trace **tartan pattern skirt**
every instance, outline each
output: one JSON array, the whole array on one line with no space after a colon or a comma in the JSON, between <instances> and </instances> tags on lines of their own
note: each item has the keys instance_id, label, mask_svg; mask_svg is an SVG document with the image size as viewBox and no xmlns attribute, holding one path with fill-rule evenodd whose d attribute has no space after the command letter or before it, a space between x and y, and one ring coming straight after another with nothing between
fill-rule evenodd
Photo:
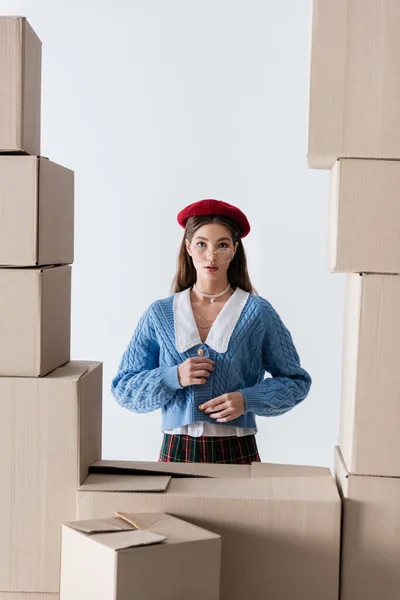
<instances>
[{"instance_id":1,"label":"tartan pattern skirt","mask_svg":"<svg viewBox=\"0 0 400 600\"><path fill-rule=\"evenodd\" d=\"M233 436L209 437L207 436L195 437L187 435L178 435L164 434L162 445L159 458L159 462L213 463L220 464L236 464L245 465L254 462L260 462L260 458L256 442L255 435L248 435L241 437Z\"/></svg>"}]
</instances>

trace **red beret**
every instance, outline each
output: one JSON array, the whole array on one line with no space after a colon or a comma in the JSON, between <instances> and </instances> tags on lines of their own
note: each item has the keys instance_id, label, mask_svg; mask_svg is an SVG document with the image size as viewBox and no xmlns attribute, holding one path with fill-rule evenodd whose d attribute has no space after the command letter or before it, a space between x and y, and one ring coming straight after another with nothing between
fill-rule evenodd
<instances>
[{"instance_id":1,"label":"red beret","mask_svg":"<svg viewBox=\"0 0 400 600\"><path fill-rule=\"evenodd\" d=\"M229 217L235 221L239 226L241 230L241 238L245 237L250 231L250 224L245 214L238 208L221 200L209 199L204 199L191 204L187 206L178 213L177 218L178 223L185 229L188 217L206 215L217 215Z\"/></svg>"}]
</instances>

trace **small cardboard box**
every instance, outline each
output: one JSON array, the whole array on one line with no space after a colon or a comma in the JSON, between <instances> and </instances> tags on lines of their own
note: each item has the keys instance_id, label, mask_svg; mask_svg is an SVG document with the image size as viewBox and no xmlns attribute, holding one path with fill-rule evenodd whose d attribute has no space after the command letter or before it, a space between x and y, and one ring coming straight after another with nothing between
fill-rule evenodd
<instances>
[{"instance_id":1,"label":"small cardboard box","mask_svg":"<svg viewBox=\"0 0 400 600\"><path fill-rule=\"evenodd\" d=\"M21 267L63 264L73 263L74 225L74 172L43 158L24 156L0 156L0 265Z\"/></svg>"},{"instance_id":2,"label":"small cardboard box","mask_svg":"<svg viewBox=\"0 0 400 600\"><path fill-rule=\"evenodd\" d=\"M308 161L310 168L330 169L338 158L400 159L400 105L398 101L400 85L400 60L399 45L400 13L397 0L313 0L310 82Z\"/></svg>"},{"instance_id":3,"label":"small cardboard box","mask_svg":"<svg viewBox=\"0 0 400 600\"><path fill-rule=\"evenodd\" d=\"M80 487L78 494L78 520L106 517L116 511L136 512L151 511L167 513L190 522L222 536L221 600L264 600L269 597L278 600L292 600L297 597L309 600L337 600L339 578L341 502L329 469L288 465L253 464L252 466L151 463L108 462L101 461L91 467L89 476Z\"/></svg>"},{"instance_id":4,"label":"small cardboard box","mask_svg":"<svg viewBox=\"0 0 400 600\"><path fill-rule=\"evenodd\" d=\"M400 478L356 475L349 472L339 448L335 448L335 469L338 486L343 500L343 516L340 596L341 600L376 600L380 598L387 600L398 600L400 587L400 571L399 567L400 549Z\"/></svg>"},{"instance_id":5,"label":"small cardboard box","mask_svg":"<svg viewBox=\"0 0 400 600\"><path fill-rule=\"evenodd\" d=\"M84 521L63 525L60 600L170 600L189 598L193 600L218 600L220 584L221 537L169 515L156 513L134 514L117 513L116 518Z\"/></svg>"},{"instance_id":6,"label":"small cardboard box","mask_svg":"<svg viewBox=\"0 0 400 600\"><path fill-rule=\"evenodd\" d=\"M335 163L330 176L331 187L330 200L329 269L334 272L361 273L359 272L400 274L400 161L394 161L355 159L341 159Z\"/></svg>"},{"instance_id":7,"label":"small cardboard box","mask_svg":"<svg viewBox=\"0 0 400 600\"><path fill-rule=\"evenodd\" d=\"M352 474L400 477L400 438L398 428L398 417L400 413L400 372L398 356L400 344L400 275L351 274L347 276L346 287L343 346L341 404L340 416L339 443L346 464Z\"/></svg>"},{"instance_id":8,"label":"small cardboard box","mask_svg":"<svg viewBox=\"0 0 400 600\"><path fill-rule=\"evenodd\" d=\"M34 377L43 376L69 361L70 357L71 270L70 265L51 268L46 267L26 269L4 268L0 269L0 376L22 376Z\"/></svg>"},{"instance_id":9,"label":"small cardboard box","mask_svg":"<svg viewBox=\"0 0 400 600\"><path fill-rule=\"evenodd\" d=\"M42 378L0 377L0 513L2 518L0 526L0 591L59 593L61 523L76 520L76 495L78 487L87 477L90 464L101 457L102 411L102 363L84 362L73 361Z\"/></svg>"},{"instance_id":10,"label":"small cardboard box","mask_svg":"<svg viewBox=\"0 0 400 600\"><path fill-rule=\"evenodd\" d=\"M41 97L41 69L42 47L41 42L25 18L19 17L0 17L0 71L1 75L0 96L0 152L21 152L34 155L40 155Z\"/></svg>"}]
</instances>

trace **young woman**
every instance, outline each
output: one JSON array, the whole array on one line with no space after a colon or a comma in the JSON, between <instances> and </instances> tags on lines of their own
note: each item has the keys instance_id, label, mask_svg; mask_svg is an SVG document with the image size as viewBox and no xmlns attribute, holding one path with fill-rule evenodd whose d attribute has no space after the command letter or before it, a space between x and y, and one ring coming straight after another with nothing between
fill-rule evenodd
<instances>
[{"instance_id":1,"label":"young woman","mask_svg":"<svg viewBox=\"0 0 400 600\"><path fill-rule=\"evenodd\" d=\"M112 393L120 405L139 414L161 409L164 437L159 460L169 462L201 462L247 464L260 460L256 442L256 416L277 416L289 411L307 396L311 383L311 377L302 367L290 333L270 303L256 293L249 278L242 239L250 232L249 222L241 210L225 202L210 199L197 202L186 207L177 215L178 222L185 230L180 250L172 295L152 303L142 315L112 383Z\"/></svg>"}]
</instances>

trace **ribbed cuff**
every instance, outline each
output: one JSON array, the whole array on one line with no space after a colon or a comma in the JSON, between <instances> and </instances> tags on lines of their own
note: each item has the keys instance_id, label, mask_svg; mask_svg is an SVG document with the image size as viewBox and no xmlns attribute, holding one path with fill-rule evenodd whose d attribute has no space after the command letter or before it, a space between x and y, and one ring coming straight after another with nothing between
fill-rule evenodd
<instances>
[{"instance_id":1,"label":"ribbed cuff","mask_svg":"<svg viewBox=\"0 0 400 600\"><path fill-rule=\"evenodd\" d=\"M251 387L247 388L238 390L243 396L245 400L245 412L252 412L257 414L258 410L263 399L263 394L258 391L256 387Z\"/></svg>"},{"instance_id":2,"label":"ribbed cuff","mask_svg":"<svg viewBox=\"0 0 400 600\"><path fill-rule=\"evenodd\" d=\"M161 380L162 384L172 392L178 391L176 390L184 388L180 385L178 375L178 365L175 366L163 368Z\"/></svg>"}]
</instances>

